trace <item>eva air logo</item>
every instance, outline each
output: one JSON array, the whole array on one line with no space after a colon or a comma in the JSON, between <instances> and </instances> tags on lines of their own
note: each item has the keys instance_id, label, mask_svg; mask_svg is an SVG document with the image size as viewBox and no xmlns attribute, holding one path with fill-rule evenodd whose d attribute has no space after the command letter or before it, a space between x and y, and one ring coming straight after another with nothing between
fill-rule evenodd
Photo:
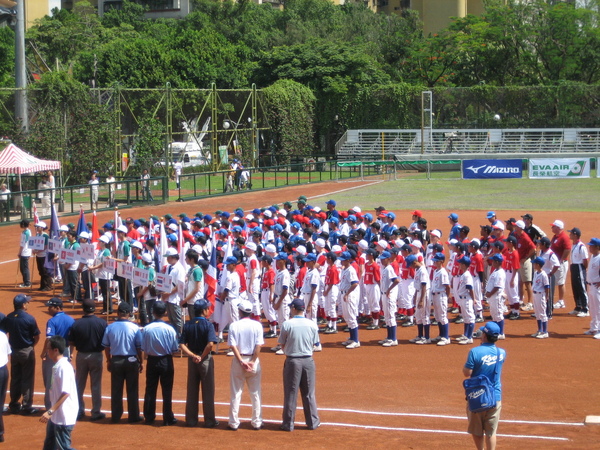
<instances>
[{"instance_id":1,"label":"eva air logo","mask_svg":"<svg viewBox=\"0 0 600 450\"><path fill-rule=\"evenodd\" d=\"M585 160L581 160L583 161L578 161L570 167L570 169L568 173L567 172L567 176L579 176L584 172L587 161Z\"/></svg>"}]
</instances>

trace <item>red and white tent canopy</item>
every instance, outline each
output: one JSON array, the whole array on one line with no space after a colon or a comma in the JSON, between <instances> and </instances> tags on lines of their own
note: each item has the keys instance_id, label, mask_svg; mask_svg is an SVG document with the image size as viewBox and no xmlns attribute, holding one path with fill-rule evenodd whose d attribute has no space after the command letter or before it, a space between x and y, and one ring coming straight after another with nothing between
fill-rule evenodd
<instances>
[{"instance_id":1,"label":"red and white tent canopy","mask_svg":"<svg viewBox=\"0 0 600 450\"><path fill-rule=\"evenodd\" d=\"M11 143L0 153L0 173L4 173L25 174L48 170L59 170L61 166L60 161L43 160L35 157L27 153Z\"/></svg>"}]
</instances>

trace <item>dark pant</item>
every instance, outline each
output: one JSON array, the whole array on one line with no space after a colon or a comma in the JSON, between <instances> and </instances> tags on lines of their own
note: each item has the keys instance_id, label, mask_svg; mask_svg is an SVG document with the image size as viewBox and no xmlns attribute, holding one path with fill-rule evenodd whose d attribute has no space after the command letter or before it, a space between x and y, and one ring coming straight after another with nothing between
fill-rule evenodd
<instances>
[{"instance_id":1,"label":"dark pant","mask_svg":"<svg viewBox=\"0 0 600 450\"><path fill-rule=\"evenodd\" d=\"M149 356L147 360L146 377L146 387L144 401L144 416L147 421L154 421L156 414L156 398L159 381L160 382L163 401L163 422L166 423L173 421L174 417L172 409L172 394L174 378L174 368L172 355L160 356Z\"/></svg>"},{"instance_id":2,"label":"dark pant","mask_svg":"<svg viewBox=\"0 0 600 450\"><path fill-rule=\"evenodd\" d=\"M574 299L576 305L575 310L584 312L588 312L588 300L585 282L586 278L586 270L583 264L571 264L570 268L571 278L571 282Z\"/></svg>"},{"instance_id":3,"label":"dark pant","mask_svg":"<svg viewBox=\"0 0 600 450\"><path fill-rule=\"evenodd\" d=\"M99 279L99 283L100 289L102 293L103 299L103 310L112 313L113 311L113 306L111 297L110 284L110 280L103 279Z\"/></svg>"},{"instance_id":4,"label":"dark pant","mask_svg":"<svg viewBox=\"0 0 600 450\"><path fill-rule=\"evenodd\" d=\"M78 292L78 272L75 270L65 270L64 274L63 287L63 293L70 296L73 300L79 298Z\"/></svg>"},{"instance_id":5,"label":"dark pant","mask_svg":"<svg viewBox=\"0 0 600 450\"><path fill-rule=\"evenodd\" d=\"M118 285L119 299L128 303L133 307L133 299L134 297L133 292L132 285L130 281L122 277L114 275L114 280L117 281Z\"/></svg>"},{"instance_id":6,"label":"dark pant","mask_svg":"<svg viewBox=\"0 0 600 450\"><path fill-rule=\"evenodd\" d=\"M312 357L291 358L287 357L284 364L283 373L284 394L283 417L282 427L287 430L293 430L296 410L298 387L300 389L303 406L306 425L310 429L315 429L320 425L315 394L315 385L316 381L315 364Z\"/></svg>"},{"instance_id":7,"label":"dark pant","mask_svg":"<svg viewBox=\"0 0 600 450\"><path fill-rule=\"evenodd\" d=\"M46 257L36 257L36 261L38 269L38 272L40 276L40 289L52 288L52 279L47 270L44 266L46 259Z\"/></svg>"},{"instance_id":8,"label":"dark pant","mask_svg":"<svg viewBox=\"0 0 600 450\"><path fill-rule=\"evenodd\" d=\"M10 220L9 207L9 203L6 199L5 201L0 201L0 220L1 222L8 221Z\"/></svg>"},{"instance_id":9,"label":"dark pant","mask_svg":"<svg viewBox=\"0 0 600 450\"><path fill-rule=\"evenodd\" d=\"M92 275L89 270L86 270L81 272L81 283L83 287L84 292L83 297L83 299L91 299L92 297L92 284L94 281L93 273Z\"/></svg>"},{"instance_id":10,"label":"dark pant","mask_svg":"<svg viewBox=\"0 0 600 450\"><path fill-rule=\"evenodd\" d=\"M550 287L549 292L549 296L546 307L546 312L549 320L550 319L551 319L553 315L554 295L555 288L556 284L556 279L555 275L549 275Z\"/></svg>"},{"instance_id":11,"label":"dark pant","mask_svg":"<svg viewBox=\"0 0 600 450\"><path fill-rule=\"evenodd\" d=\"M139 382L139 363L136 356L112 356L111 361L111 417L113 421L118 421L121 417L123 413L123 388L126 383L128 411L128 420L136 420L139 416L139 396L138 392Z\"/></svg>"},{"instance_id":12,"label":"dark pant","mask_svg":"<svg viewBox=\"0 0 600 450\"><path fill-rule=\"evenodd\" d=\"M103 356L102 352L77 352L76 359L76 380L79 404L79 413L83 414L85 410L85 405L83 396L87 381L88 373L90 378L90 385L92 401L91 415L93 419L101 414L101 405L102 403L101 390L103 367Z\"/></svg>"},{"instance_id":13,"label":"dark pant","mask_svg":"<svg viewBox=\"0 0 600 450\"><path fill-rule=\"evenodd\" d=\"M67 450L72 449L71 444L71 434L74 427L73 425L68 426L56 425L50 419L47 423L46 437L44 443L43 450Z\"/></svg>"},{"instance_id":14,"label":"dark pant","mask_svg":"<svg viewBox=\"0 0 600 450\"><path fill-rule=\"evenodd\" d=\"M10 398L9 408L14 409L19 409L19 401L22 396L22 406L24 410L31 409L33 402L35 363L35 356L33 347L28 347L21 349L13 349L11 357Z\"/></svg>"},{"instance_id":15,"label":"dark pant","mask_svg":"<svg viewBox=\"0 0 600 450\"><path fill-rule=\"evenodd\" d=\"M186 424L189 426L196 426L198 422L199 396L200 384L202 389L202 398L204 422L206 427L213 427L216 423L214 401L215 392L214 375L214 362L212 356L208 355L206 359L197 365L190 357L188 360L188 373L187 386L186 409Z\"/></svg>"},{"instance_id":16,"label":"dark pant","mask_svg":"<svg viewBox=\"0 0 600 450\"><path fill-rule=\"evenodd\" d=\"M19 265L23 280L23 284L29 286L31 282L30 281L29 257L20 256L19 259Z\"/></svg>"},{"instance_id":17,"label":"dark pant","mask_svg":"<svg viewBox=\"0 0 600 450\"><path fill-rule=\"evenodd\" d=\"M9 375L7 365L0 367L0 405L4 405L7 390ZM4 435L3 409L3 408L3 406L0 410L0 436Z\"/></svg>"},{"instance_id":18,"label":"dark pant","mask_svg":"<svg viewBox=\"0 0 600 450\"><path fill-rule=\"evenodd\" d=\"M156 299L143 300L142 298L139 303L139 311L140 323L142 327L150 323L154 320L153 315L153 310Z\"/></svg>"}]
</instances>

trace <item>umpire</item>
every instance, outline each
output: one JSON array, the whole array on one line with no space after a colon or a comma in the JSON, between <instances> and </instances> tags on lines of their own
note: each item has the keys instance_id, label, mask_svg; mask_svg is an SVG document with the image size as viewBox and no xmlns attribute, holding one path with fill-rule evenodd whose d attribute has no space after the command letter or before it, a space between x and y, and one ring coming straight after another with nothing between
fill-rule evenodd
<instances>
[{"instance_id":1,"label":"umpire","mask_svg":"<svg viewBox=\"0 0 600 450\"><path fill-rule=\"evenodd\" d=\"M135 423L143 420L139 413L139 373L143 371L141 346L142 338L141 332L138 326L129 321L132 309L130 304L122 300L118 307L118 320L109 325L106 329L102 342L107 360L107 368L111 375L111 423L118 423L123 413L123 388L126 382L128 410L128 423Z\"/></svg>"},{"instance_id":2,"label":"umpire","mask_svg":"<svg viewBox=\"0 0 600 450\"><path fill-rule=\"evenodd\" d=\"M284 431L293 431L297 400L297 393L300 388L306 422L308 429L313 430L319 427L320 423L315 396L316 373L314 361L312 357L314 346L320 345L318 330L316 323L304 317L305 304L302 299L296 298L291 304L292 318L282 324L279 342L286 356L283 371L284 399L283 412L283 421L280 429Z\"/></svg>"},{"instance_id":3,"label":"umpire","mask_svg":"<svg viewBox=\"0 0 600 450\"><path fill-rule=\"evenodd\" d=\"M76 320L71 329L69 337L70 345L75 347L77 351L75 362L76 366L76 379L79 407L78 420L85 416L85 407L83 395L89 374L92 400L91 421L97 421L105 418L105 414L101 412L102 398L101 392L103 365L103 352L102 340L108 323L95 315L95 302L91 299L85 299L82 304L84 314L81 318Z\"/></svg>"},{"instance_id":4,"label":"umpire","mask_svg":"<svg viewBox=\"0 0 600 450\"><path fill-rule=\"evenodd\" d=\"M202 385L202 397L204 421L204 428L214 428L220 424L215 417L214 399L215 395L214 362L211 353L214 345L218 340L215 333L213 324L206 319L210 305L205 299L195 300L194 311L195 318L190 320L185 324L179 341L181 350L188 358L187 396L186 401L186 425L192 427L198 425L198 407L200 382Z\"/></svg>"},{"instance_id":5,"label":"umpire","mask_svg":"<svg viewBox=\"0 0 600 450\"><path fill-rule=\"evenodd\" d=\"M10 395L10 401L8 411L12 414L20 413L26 415L34 414L38 412L33 406L35 363L34 346L38 343L40 334L35 318L26 312L30 298L22 293L13 298L14 311L7 316L2 323L2 329L8 334L10 347L12 351L11 360ZM22 405L18 403L22 395Z\"/></svg>"}]
</instances>

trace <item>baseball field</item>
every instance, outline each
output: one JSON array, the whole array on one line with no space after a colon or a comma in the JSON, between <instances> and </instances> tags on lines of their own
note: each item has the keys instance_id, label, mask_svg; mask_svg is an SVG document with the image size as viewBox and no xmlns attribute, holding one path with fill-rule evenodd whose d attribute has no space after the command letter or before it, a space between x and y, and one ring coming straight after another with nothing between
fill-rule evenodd
<instances>
[{"instance_id":1,"label":"baseball field","mask_svg":"<svg viewBox=\"0 0 600 450\"><path fill-rule=\"evenodd\" d=\"M315 355L317 370L317 396L322 426L310 432L303 425L303 412L299 409L294 433L279 431L283 393L282 370L284 358L269 351L276 339L267 339L261 355L264 429L254 432L249 423L250 408L248 395L242 396L241 427L236 433L226 429L229 400L229 370L231 361L223 350L215 357L217 415L222 424L216 429L135 425L110 423L110 374L103 373L103 407L108 419L93 424L88 417L75 425L72 444L77 448L180 448L207 444L217 448L247 447L252 448L471 448L472 438L467 434L462 369L471 345L414 345L407 342L417 334L415 328L398 328L399 347L383 348L376 342L385 337L385 329L368 331L362 325L359 334L361 348L350 351L339 345L348 334L322 335L323 351ZM597 207L600 179L581 180L513 180L505 181L420 180L328 182L123 211L124 216L147 217L152 214L230 211L241 205L245 210L296 199L300 194L309 197L309 203L323 208L327 199L336 198L340 210L357 205L369 213L379 204L397 213L397 225L409 225L413 208L422 209L430 229L440 228L446 239L449 228L447 216L451 211L459 214L461 223L476 231L486 223L485 212L494 209L501 220L531 212L537 225L550 234L550 222L561 218L568 228L581 227L584 241L600 236L600 214ZM498 441L500 448L535 449L596 448L600 439L600 425L584 425L586 415L600 415L600 393L595 376L600 372L599 341L584 335L590 320L567 315L574 306L569 282L567 286L566 309L557 310L549 325L550 339L537 340L529 336L536 331L536 322L527 311L520 320L506 321L506 339L499 344L508 352L503 371L503 404ZM19 227L15 225L2 228L2 251L0 255L0 312L11 312L13 296L24 290L16 288ZM46 430L36 416L5 416L7 448L41 448ZM185 407L186 359L175 358L174 412L182 420ZM44 304L52 295L33 290L29 311L36 317L43 336L48 317ZM34 405L43 405L41 362L38 357ZM462 333L462 325L450 325L451 338ZM112 218L113 212L99 213L100 224ZM81 317L81 309L65 307L74 318ZM142 400L146 376L140 375L140 404ZM33 285L40 286L37 273Z\"/></svg>"}]
</instances>

